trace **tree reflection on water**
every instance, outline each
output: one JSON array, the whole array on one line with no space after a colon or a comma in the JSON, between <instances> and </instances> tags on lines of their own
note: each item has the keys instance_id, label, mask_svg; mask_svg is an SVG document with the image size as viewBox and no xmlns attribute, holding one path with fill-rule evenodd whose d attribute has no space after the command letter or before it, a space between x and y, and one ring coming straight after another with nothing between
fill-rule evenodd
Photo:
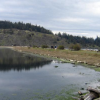
<instances>
[{"instance_id":1,"label":"tree reflection on water","mask_svg":"<svg viewBox=\"0 0 100 100\"><path fill-rule=\"evenodd\" d=\"M51 62L52 61L42 57L39 57L27 54L14 51L10 49L0 49L0 71L8 71L13 69L14 70L20 71L23 70L30 70L32 68L36 69L37 68L43 67L43 65L47 64Z\"/></svg>"}]
</instances>

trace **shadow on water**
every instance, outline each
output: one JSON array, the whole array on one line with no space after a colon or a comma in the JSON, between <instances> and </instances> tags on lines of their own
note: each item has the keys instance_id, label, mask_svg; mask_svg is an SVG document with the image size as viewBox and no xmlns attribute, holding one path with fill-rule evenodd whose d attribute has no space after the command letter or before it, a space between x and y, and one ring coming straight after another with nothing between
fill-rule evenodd
<instances>
[{"instance_id":1,"label":"shadow on water","mask_svg":"<svg viewBox=\"0 0 100 100\"><path fill-rule=\"evenodd\" d=\"M4 71L15 70L19 71L24 70L30 70L32 68L36 69L42 67L43 67L43 65L51 63L51 60L49 60L45 58L39 57L24 53L17 52L10 49L0 49L0 71Z\"/></svg>"}]
</instances>

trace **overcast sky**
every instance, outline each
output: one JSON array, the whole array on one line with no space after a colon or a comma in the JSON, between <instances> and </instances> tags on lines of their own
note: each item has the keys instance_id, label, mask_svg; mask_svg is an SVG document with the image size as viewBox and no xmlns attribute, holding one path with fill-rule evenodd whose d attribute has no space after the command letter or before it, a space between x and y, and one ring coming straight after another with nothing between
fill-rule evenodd
<instances>
[{"instance_id":1,"label":"overcast sky","mask_svg":"<svg viewBox=\"0 0 100 100\"><path fill-rule=\"evenodd\" d=\"M69 34L81 36L92 37L96 38L94 37L100 36L100 0L0 0L0 20L7 20L9 21L16 22L20 21L26 23L31 23L35 25L37 25L36 24L44 27L45 28L49 29L55 33L56 32L65 32Z\"/></svg>"}]
</instances>

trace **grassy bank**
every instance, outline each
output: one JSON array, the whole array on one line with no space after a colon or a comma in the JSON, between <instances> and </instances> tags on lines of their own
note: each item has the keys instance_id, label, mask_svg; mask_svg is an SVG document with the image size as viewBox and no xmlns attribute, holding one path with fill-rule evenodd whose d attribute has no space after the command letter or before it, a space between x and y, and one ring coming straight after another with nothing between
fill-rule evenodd
<instances>
[{"instance_id":1,"label":"grassy bank","mask_svg":"<svg viewBox=\"0 0 100 100\"><path fill-rule=\"evenodd\" d=\"M100 71L100 53L95 51L86 51L82 50L78 51L62 50L55 49L57 50L53 49L45 49L39 48L25 47L14 47L14 49L22 52L22 51L26 52L30 52L36 54L43 55L51 57L57 58L65 62L70 61L68 62L75 63L80 63L90 65L90 67L95 69L96 70Z\"/></svg>"}]
</instances>

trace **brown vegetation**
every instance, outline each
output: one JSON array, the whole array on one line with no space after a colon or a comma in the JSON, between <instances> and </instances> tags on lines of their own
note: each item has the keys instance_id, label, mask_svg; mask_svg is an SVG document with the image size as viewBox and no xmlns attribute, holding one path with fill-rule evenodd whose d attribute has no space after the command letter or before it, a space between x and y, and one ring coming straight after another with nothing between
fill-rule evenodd
<instances>
[{"instance_id":1,"label":"brown vegetation","mask_svg":"<svg viewBox=\"0 0 100 100\"><path fill-rule=\"evenodd\" d=\"M100 53L95 51L86 51L82 50L78 51L62 50L54 49L47 49L37 48L29 47L31 48L25 47L14 47L14 49L19 51L30 52L35 54L46 55L52 57L60 58L61 59L68 60L74 62L82 63L90 65L96 65L94 66L99 67L100 65Z\"/></svg>"}]
</instances>

